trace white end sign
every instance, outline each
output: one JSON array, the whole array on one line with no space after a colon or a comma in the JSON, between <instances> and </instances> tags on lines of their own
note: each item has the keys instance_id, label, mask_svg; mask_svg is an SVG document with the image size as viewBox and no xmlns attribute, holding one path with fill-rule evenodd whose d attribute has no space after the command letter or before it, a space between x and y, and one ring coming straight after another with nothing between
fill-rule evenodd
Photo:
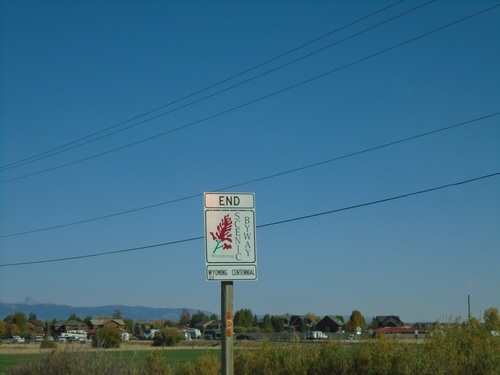
<instances>
[{"instance_id":1,"label":"white end sign","mask_svg":"<svg viewBox=\"0 0 500 375\"><path fill-rule=\"evenodd\" d=\"M249 280L257 280L257 273L255 207L255 198L253 193L204 193L205 244L206 277L208 281Z\"/></svg>"}]
</instances>

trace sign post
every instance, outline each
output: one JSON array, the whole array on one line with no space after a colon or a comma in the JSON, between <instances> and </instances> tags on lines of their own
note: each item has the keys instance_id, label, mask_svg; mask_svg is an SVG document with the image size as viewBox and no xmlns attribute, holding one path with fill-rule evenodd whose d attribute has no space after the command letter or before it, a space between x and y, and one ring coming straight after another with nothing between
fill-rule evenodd
<instances>
[{"instance_id":1,"label":"sign post","mask_svg":"<svg viewBox=\"0 0 500 375\"><path fill-rule=\"evenodd\" d=\"M233 355L234 351L234 342L233 309L233 281L221 281L221 307L222 327L223 327L221 336L222 346L221 358L222 366L222 375L234 375L234 359Z\"/></svg>"},{"instance_id":2,"label":"sign post","mask_svg":"<svg viewBox=\"0 0 500 375\"><path fill-rule=\"evenodd\" d=\"M222 355L222 375L234 375L234 358L233 291L233 280L257 280L257 273L255 207L255 198L253 193L204 193L205 248L205 272L207 281L221 281Z\"/></svg>"}]
</instances>

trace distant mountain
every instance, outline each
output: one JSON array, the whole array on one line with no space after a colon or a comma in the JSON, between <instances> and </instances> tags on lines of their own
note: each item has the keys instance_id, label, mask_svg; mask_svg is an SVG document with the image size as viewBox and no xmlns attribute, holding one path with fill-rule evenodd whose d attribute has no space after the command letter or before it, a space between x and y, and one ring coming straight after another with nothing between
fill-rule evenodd
<instances>
[{"instance_id":1,"label":"distant mountain","mask_svg":"<svg viewBox=\"0 0 500 375\"><path fill-rule=\"evenodd\" d=\"M129 318L135 321L140 320L149 321L159 319L165 319L174 321L179 320L183 308L155 308L140 306L110 305L94 307L75 307L75 306L40 303L30 298L27 298L23 303L0 303L0 320L2 320L8 315L17 312L24 312L28 318L30 313L36 314L37 319L44 320L51 320L55 319L60 320L66 319L73 314L83 319L88 316L95 318L102 316L112 316L118 309L124 318ZM192 314L202 311L208 315L212 315L214 313L197 309L188 308L189 312Z\"/></svg>"}]
</instances>

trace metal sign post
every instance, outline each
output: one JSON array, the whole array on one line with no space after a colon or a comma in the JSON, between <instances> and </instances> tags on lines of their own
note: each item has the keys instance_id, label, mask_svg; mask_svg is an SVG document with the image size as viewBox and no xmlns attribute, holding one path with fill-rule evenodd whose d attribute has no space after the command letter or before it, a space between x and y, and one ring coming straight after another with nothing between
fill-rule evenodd
<instances>
[{"instance_id":1,"label":"metal sign post","mask_svg":"<svg viewBox=\"0 0 500 375\"><path fill-rule=\"evenodd\" d=\"M233 281L221 281L221 298L222 332L222 375L234 375L234 360L233 355L234 351L233 346L234 341L233 312Z\"/></svg>"}]
</instances>

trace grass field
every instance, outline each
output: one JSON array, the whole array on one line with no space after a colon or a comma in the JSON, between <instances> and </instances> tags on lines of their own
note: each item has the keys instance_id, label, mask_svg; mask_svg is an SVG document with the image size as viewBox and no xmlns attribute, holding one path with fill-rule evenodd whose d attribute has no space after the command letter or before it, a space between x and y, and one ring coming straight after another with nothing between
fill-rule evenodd
<instances>
[{"instance_id":1,"label":"grass field","mask_svg":"<svg viewBox=\"0 0 500 375\"><path fill-rule=\"evenodd\" d=\"M270 342L266 340L259 342L237 343L239 347L235 347L235 375L281 375L326 374L349 375L365 374L388 375L408 375L421 374L444 375L455 374L498 375L500 366L500 338L477 325L457 323L446 327L423 340L405 340L396 336L380 335L373 339L345 341L327 340L320 342ZM145 342L126 343L119 349L96 350L87 345L61 345L56 349L40 349L37 345L0 346L0 373L10 372L14 375L44 375L66 373L93 375L120 375L124 374L137 375L162 374L167 375L220 375L220 344L201 341L173 348L153 348Z\"/></svg>"},{"instance_id":2,"label":"grass field","mask_svg":"<svg viewBox=\"0 0 500 375\"><path fill-rule=\"evenodd\" d=\"M139 346L128 346L124 345L121 350L111 350L101 351L98 355L110 356L116 361L136 364L140 366L145 363L147 355L152 352L161 352L163 358L169 363L178 363L193 362L203 355L212 355L220 358L220 348L213 348L209 347L205 348L178 348L166 349L152 348L150 342L148 346L141 345ZM46 353L47 351L38 349L38 345L32 344L16 347L12 346L2 347L5 350L0 350L0 375L4 375L11 366L34 359L42 353ZM74 346L66 347L60 345L58 350L68 350L77 352L83 350L89 350L87 346L83 347Z\"/></svg>"}]
</instances>

